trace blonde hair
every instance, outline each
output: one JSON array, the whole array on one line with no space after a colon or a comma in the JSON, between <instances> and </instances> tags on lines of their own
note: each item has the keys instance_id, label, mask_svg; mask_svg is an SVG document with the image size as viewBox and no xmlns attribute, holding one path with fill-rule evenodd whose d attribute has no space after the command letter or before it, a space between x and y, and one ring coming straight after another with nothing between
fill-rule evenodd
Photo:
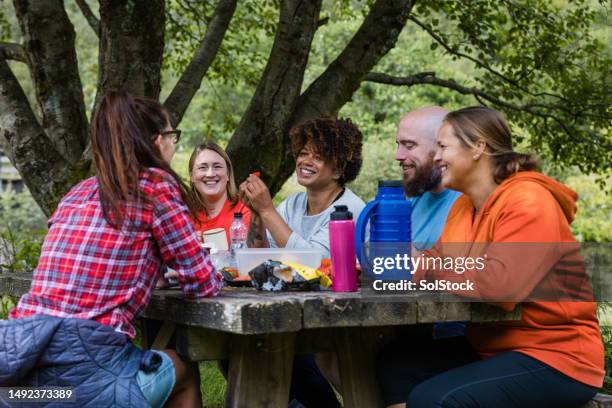
<instances>
[{"instance_id":1,"label":"blonde hair","mask_svg":"<svg viewBox=\"0 0 612 408\"><path fill-rule=\"evenodd\" d=\"M194 149L189 160L190 189L196 200L199 206L198 210L206 212L205 206L199 193L196 189L192 179L192 175L196 159L201 152L205 150L210 150L215 152L223 158L226 164L228 173L228 182L226 188L228 199L230 202L230 207L232 208L237 204L239 196L238 195L238 190L235 181L233 167L230 159L224 149L214 142L208 141L201 144Z\"/></svg>"},{"instance_id":2,"label":"blonde hair","mask_svg":"<svg viewBox=\"0 0 612 408\"><path fill-rule=\"evenodd\" d=\"M452 127L455 135L466 148L475 148L479 140L483 140L487 146L484 154L490 156L495 166L494 173L494 180L498 184L513 174L522 171L538 170L539 165L537 159L534 155L517 152L513 150L512 135L508 125L501 113L493 109L482 106L474 106L460 109L447 114L444 121Z\"/></svg>"}]
</instances>

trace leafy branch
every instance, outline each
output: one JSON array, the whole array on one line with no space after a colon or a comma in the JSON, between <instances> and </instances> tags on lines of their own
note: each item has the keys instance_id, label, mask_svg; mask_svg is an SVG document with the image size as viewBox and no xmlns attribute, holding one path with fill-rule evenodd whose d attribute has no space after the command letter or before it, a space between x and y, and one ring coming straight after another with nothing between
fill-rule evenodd
<instances>
[{"instance_id":1,"label":"leafy branch","mask_svg":"<svg viewBox=\"0 0 612 408\"><path fill-rule=\"evenodd\" d=\"M100 31L100 22L99 20L92 11L88 4L87 4L86 0L75 0L79 8L89 24L92 29L99 38Z\"/></svg>"}]
</instances>

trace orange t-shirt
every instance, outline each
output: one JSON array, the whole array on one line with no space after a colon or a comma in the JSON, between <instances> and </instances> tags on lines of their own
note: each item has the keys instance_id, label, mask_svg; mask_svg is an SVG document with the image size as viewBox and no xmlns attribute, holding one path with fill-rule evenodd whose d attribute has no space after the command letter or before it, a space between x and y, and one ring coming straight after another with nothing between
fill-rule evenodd
<instances>
[{"instance_id":1,"label":"orange t-shirt","mask_svg":"<svg viewBox=\"0 0 612 408\"><path fill-rule=\"evenodd\" d=\"M521 319L517 321L468 324L466 335L473 347L484 358L508 351L521 352L543 362L574 379L594 387L602 387L604 375L604 351L594 301L562 301L546 298L544 302L530 297L539 286L553 286L555 273L562 269L557 275L569 278L579 276L575 265L582 265L580 256L575 250L577 245L569 226L575 217L577 194L562 184L537 172L520 172L503 181L489 197L478 214L474 215L474 207L469 197L463 195L458 198L449 213L445 227L437 244L424 255L433 257L458 256L445 247L453 247L452 243L467 243L464 254L474 257L474 248L488 246L485 269L469 269L460 274L433 268L417 270L413 280L449 279L454 282L476 281L477 293L457 292L461 295L500 300L488 302L505 310L512 310L520 301L521 307Z\"/></svg>"},{"instance_id":2,"label":"orange t-shirt","mask_svg":"<svg viewBox=\"0 0 612 408\"><path fill-rule=\"evenodd\" d=\"M250 209L239 200L233 208L228 198L226 200L220 213L216 216L212 218L208 218L205 212L200 212L199 217L200 223L194 222L195 227L197 232L205 232L205 231L217 228L224 228L225 230L229 249L230 245L230 226L233 221L235 212L239 212L242 213L242 219L244 224L249 228L250 225L251 213Z\"/></svg>"}]
</instances>

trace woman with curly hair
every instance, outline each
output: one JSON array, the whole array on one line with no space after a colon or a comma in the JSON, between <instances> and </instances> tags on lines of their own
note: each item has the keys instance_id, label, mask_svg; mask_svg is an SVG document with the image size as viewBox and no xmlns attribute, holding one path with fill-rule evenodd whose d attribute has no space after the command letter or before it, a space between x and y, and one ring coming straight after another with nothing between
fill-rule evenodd
<instances>
[{"instance_id":1,"label":"woman with curly hair","mask_svg":"<svg viewBox=\"0 0 612 408\"><path fill-rule=\"evenodd\" d=\"M240 187L241 199L252 211L248 246L254 247L314 248L322 250L325 256L329 257L329 221L335 205L346 205L356 220L365 206L364 202L345 186L357 177L362 164L362 134L350 120L325 117L307 121L291 129L292 151L296 161L296 172L298 183L306 188L306 192L292 194L275 209L268 188L258 176L252 174ZM306 407L341 407L328 382L321 373L320 367L340 392L335 355L328 353L318 353L316 357L312 354L296 356L293 367L293 374L290 395Z\"/></svg>"},{"instance_id":2,"label":"woman with curly hair","mask_svg":"<svg viewBox=\"0 0 612 408\"><path fill-rule=\"evenodd\" d=\"M358 128L348 119L327 118L317 118L298 125L291 129L292 151L296 161L296 173L298 183L306 188L306 192L297 193L290 196L275 209L268 188L258 176L252 175L240 185L241 200L252 209L252 214L249 238L249 247L313 248L322 250L325 256L329 256L329 219L335 205L346 205L356 220L365 206L364 202L345 186L357 177L362 164L362 135Z\"/></svg>"}]
</instances>

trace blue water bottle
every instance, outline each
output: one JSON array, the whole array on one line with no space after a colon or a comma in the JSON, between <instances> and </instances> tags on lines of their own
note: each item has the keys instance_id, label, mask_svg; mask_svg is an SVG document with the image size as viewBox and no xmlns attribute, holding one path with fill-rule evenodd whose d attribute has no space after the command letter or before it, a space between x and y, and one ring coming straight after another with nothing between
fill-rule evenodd
<instances>
[{"instance_id":1,"label":"blue water bottle","mask_svg":"<svg viewBox=\"0 0 612 408\"><path fill-rule=\"evenodd\" d=\"M365 274L374 279L391 280L411 279L409 259L411 252L410 248L411 238L411 204L405 197L401 180L380 180L378 184L378 191L375 199L367 204L361 213L356 225L355 242L356 252ZM370 227L369 242L364 245L366 230L369 221ZM387 261L390 257L394 261Z\"/></svg>"}]
</instances>

